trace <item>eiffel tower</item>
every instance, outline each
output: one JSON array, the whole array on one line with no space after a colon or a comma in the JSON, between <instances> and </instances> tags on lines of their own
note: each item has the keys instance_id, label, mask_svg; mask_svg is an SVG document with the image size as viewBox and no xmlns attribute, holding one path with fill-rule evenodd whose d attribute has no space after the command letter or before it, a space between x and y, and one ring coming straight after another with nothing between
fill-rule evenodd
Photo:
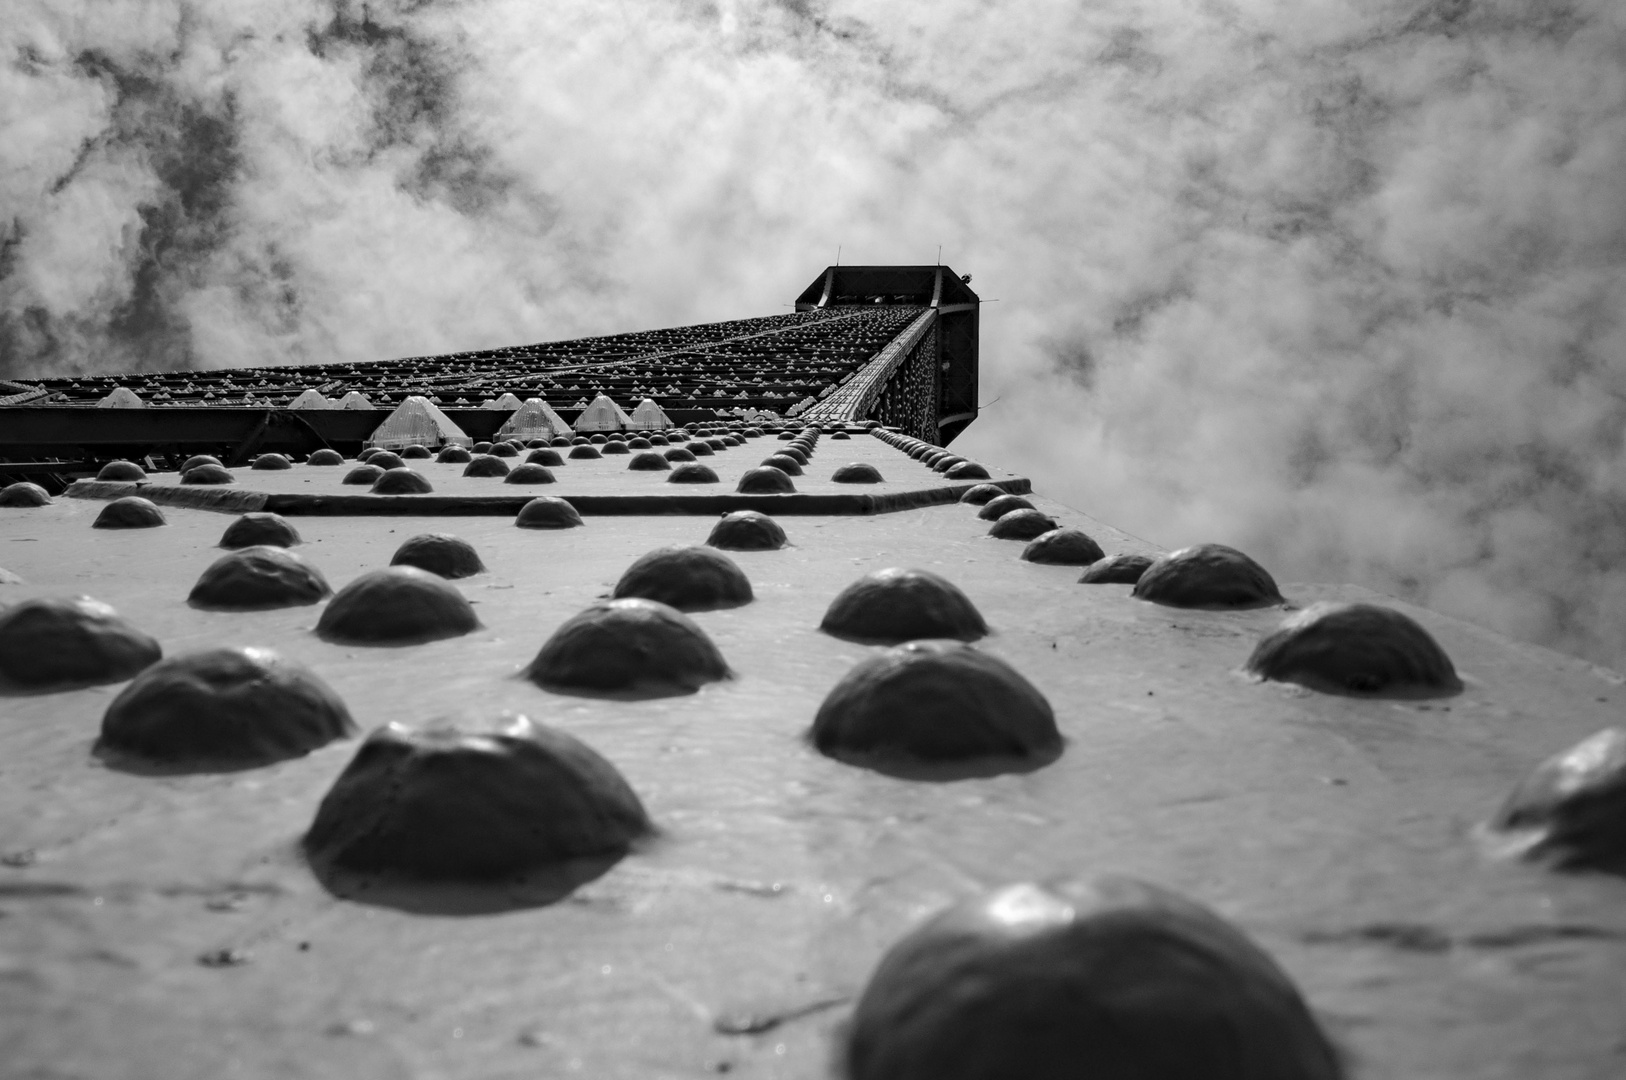
<instances>
[{"instance_id":1,"label":"eiffel tower","mask_svg":"<svg viewBox=\"0 0 1626 1080\"><path fill-rule=\"evenodd\" d=\"M947 446L977 415L977 298L948 267L827 267L784 315L634 334L370 363L55 379L1 388L0 665L0 1035L6 1076L228 1077L818 1077L989 1080L1011 1077L1618 1077L1626 977L1626 735L1619 728L1622 676L1348 584L1282 581L1220 537L1184 536L1172 552L1034 490L1031 480Z\"/></svg>"},{"instance_id":2,"label":"eiffel tower","mask_svg":"<svg viewBox=\"0 0 1626 1080\"><path fill-rule=\"evenodd\" d=\"M0 478L37 480L56 491L114 458L173 465L198 452L217 455L230 466L267 451L301 457L322 446L353 454L404 399L418 396L437 407L473 440L489 439L523 402L536 397L570 424L602 393L631 413L638 402L651 399L675 424L793 420L809 423L876 421L937 445L946 445L977 417L978 296L947 266L830 266L803 290L790 313L710 324L373 362L115 374L0 383Z\"/></svg>"}]
</instances>

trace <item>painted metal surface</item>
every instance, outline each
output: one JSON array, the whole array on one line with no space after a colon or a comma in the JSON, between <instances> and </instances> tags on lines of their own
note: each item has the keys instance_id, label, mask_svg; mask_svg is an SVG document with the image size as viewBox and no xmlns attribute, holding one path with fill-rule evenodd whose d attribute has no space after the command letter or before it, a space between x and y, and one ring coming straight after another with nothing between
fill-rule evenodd
<instances>
[{"instance_id":1,"label":"painted metal surface","mask_svg":"<svg viewBox=\"0 0 1626 1080\"><path fill-rule=\"evenodd\" d=\"M491 517L450 523L478 549L490 572L458 582L485 626L469 636L406 648L335 647L312 634L319 607L241 614L194 611L184 600L230 518L172 508L168 527L111 534L88 528L99 502L63 499L41 509L0 511L0 565L24 581L0 586L0 600L84 592L111 603L175 653L224 643L266 645L311 665L345 697L362 727L510 708L577 734L622 768L662 830L661 839L551 906L474 916L416 914L332 896L313 878L296 849L322 795L356 748L352 740L265 769L171 778L107 769L89 751L114 687L0 700L0 1039L7 1076L280 1077L823 1077L849 1003L885 947L929 912L1001 882L1117 872L1161 882L1212 906L1270 950L1302 988L1365 1078L1617 1078L1626 977L1626 883L1488 861L1473 834L1529 766L1618 718L1626 691L1617 675L1402 604L1447 648L1468 688L1437 701L1360 700L1247 681L1236 669L1283 611L1179 611L1132 600L1127 586L1078 586L1078 568L1027 564L967 506L946 505L881 516L786 519L792 547L731 555L754 583L753 604L695 615L738 675L688 696L631 702L550 694L514 676L556 626L608 591L627 565L654 546L701 542L712 521L690 516L588 518L584 528L536 534ZM870 650L817 632L827 602L854 577L889 565L927 568L961 585L995 630L980 646L1012 663L1053 702L1068 747L1038 772L945 783L903 781L821 758L801 738L825 692ZM444 518L304 518L302 552L336 587L377 566L410 534L449 529ZM1079 512L1035 496L1035 504L1119 553L1154 549ZM1352 587L1282 583L1290 603L1373 596Z\"/></svg>"}]
</instances>

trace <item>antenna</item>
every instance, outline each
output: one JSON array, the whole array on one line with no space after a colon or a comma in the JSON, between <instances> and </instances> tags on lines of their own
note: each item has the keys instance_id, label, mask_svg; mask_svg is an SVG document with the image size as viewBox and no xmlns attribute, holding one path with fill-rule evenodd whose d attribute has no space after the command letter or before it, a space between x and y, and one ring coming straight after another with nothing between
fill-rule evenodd
<instances>
[{"instance_id":1,"label":"antenna","mask_svg":"<svg viewBox=\"0 0 1626 1080\"><path fill-rule=\"evenodd\" d=\"M836 259L836 264L839 268L840 263L841 249L842 251L841 245L838 245L838 251Z\"/></svg>"},{"instance_id":2,"label":"antenna","mask_svg":"<svg viewBox=\"0 0 1626 1080\"><path fill-rule=\"evenodd\" d=\"M937 265L941 267L941 258L942 246L940 243L937 248Z\"/></svg>"}]
</instances>

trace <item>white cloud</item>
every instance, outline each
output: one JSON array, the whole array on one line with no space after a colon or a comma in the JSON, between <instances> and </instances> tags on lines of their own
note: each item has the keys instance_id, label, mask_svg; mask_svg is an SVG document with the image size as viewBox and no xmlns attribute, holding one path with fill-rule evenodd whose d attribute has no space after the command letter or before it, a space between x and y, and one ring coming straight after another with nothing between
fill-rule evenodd
<instances>
[{"instance_id":1,"label":"white cloud","mask_svg":"<svg viewBox=\"0 0 1626 1080\"><path fill-rule=\"evenodd\" d=\"M1626 14L1606 0L1528 5L1513 0L1015 3L592 3L468 0L357 3L14 0L0 34L0 372L369 359L780 311L841 245L847 262L946 261L975 275L983 309L984 400L998 398L963 444L1035 475L1042 488L1165 544L1221 539L1248 549L1284 578L1360 579L1519 634L1603 657L1626 657L1626 494L1621 476L1626 294Z\"/></svg>"}]
</instances>

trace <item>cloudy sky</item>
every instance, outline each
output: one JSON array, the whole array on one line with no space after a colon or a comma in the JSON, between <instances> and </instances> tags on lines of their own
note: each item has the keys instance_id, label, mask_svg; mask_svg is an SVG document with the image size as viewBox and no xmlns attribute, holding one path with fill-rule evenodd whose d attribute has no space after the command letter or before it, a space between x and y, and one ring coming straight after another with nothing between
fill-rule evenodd
<instances>
[{"instance_id":1,"label":"cloudy sky","mask_svg":"<svg viewBox=\"0 0 1626 1080\"><path fill-rule=\"evenodd\" d=\"M0 378L73 372L370 359L756 315L780 310L827 262L948 262L983 295L984 414L956 446L1033 475L1040 490L1167 546L1212 539L1245 548L1285 580L1355 580L1509 632L1615 664L1626 660L1626 9L1616 0L936 0L925 2L690 0L7 0L0 31Z\"/></svg>"}]
</instances>

